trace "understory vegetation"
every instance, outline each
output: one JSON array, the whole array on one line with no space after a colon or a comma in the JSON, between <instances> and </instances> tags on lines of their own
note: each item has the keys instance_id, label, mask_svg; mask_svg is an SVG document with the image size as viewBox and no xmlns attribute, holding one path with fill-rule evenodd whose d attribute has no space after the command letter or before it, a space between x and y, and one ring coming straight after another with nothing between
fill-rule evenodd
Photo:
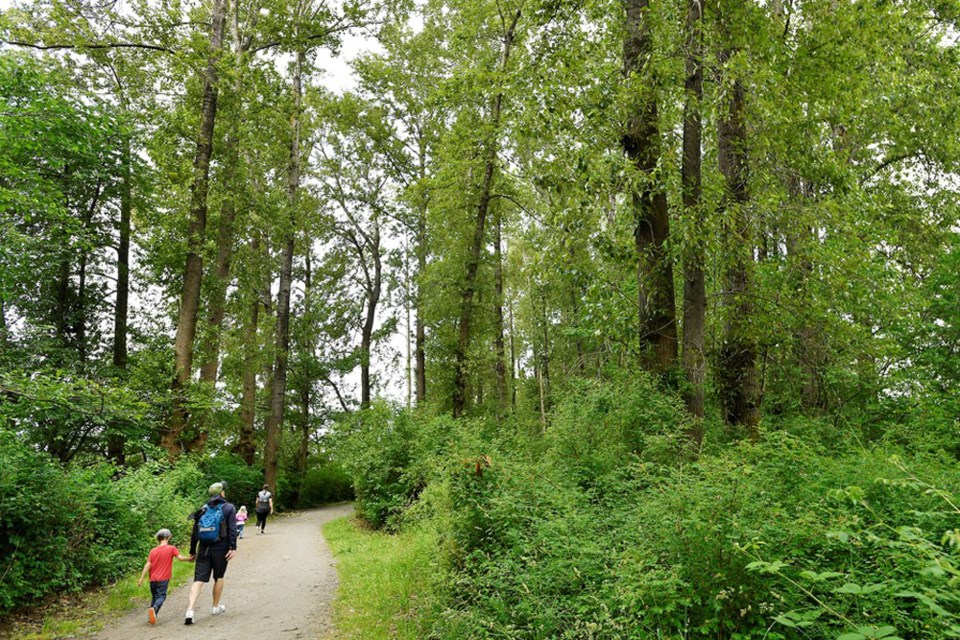
<instances>
[{"instance_id":1,"label":"understory vegetation","mask_svg":"<svg viewBox=\"0 0 960 640\"><path fill-rule=\"evenodd\" d=\"M174 545L188 548L192 523L187 517L203 504L210 483L219 479L228 482L228 497L238 505L248 502L250 511L262 481L262 470L248 467L230 455L184 459L174 465L156 462L129 465L124 470L98 460L84 459L84 463L63 467L56 459L0 429L0 619L23 606L42 603L47 596L81 591L87 587L110 584L139 570L155 541L154 534L163 527L172 530ZM277 508L308 507L353 498L349 481L334 466L313 467L302 480L303 505L296 503L296 492L289 490L283 500L278 499ZM299 480L292 472L283 476L289 484Z\"/></svg>"},{"instance_id":2,"label":"understory vegetation","mask_svg":"<svg viewBox=\"0 0 960 640\"><path fill-rule=\"evenodd\" d=\"M688 421L679 401L641 375L580 383L566 393L546 430L539 422L425 419L381 405L358 417L337 450L358 487L357 510L363 521L404 536L429 534L434 553L424 553L422 537L408 548L409 557L431 558L435 579L414 584L423 605L409 613L424 632L415 638L768 638L947 638L960 636L958 587L960 516L955 495L958 462L952 451L922 439L906 447L899 436L874 438L876 424L846 430L824 445L810 435L837 428L826 420L797 419L771 424L759 442L727 442L719 424L709 426L703 451L688 451ZM348 595L341 595L342 606L365 610ZM890 424L890 434L902 434L913 426ZM380 578L351 578L365 580L368 591L375 591ZM372 565L378 557L376 537L369 543ZM340 571L352 577L351 564Z\"/></svg>"}]
</instances>

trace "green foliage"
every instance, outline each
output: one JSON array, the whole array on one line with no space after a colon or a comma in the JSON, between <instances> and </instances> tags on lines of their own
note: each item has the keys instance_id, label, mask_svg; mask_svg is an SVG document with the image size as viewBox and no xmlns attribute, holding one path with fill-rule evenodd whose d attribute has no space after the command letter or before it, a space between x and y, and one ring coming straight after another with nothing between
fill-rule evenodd
<instances>
[{"instance_id":1,"label":"green foliage","mask_svg":"<svg viewBox=\"0 0 960 640\"><path fill-rule=\"evenodd\" d=\"M242 504L247 506L252 513L257 493L261 490L263 483L263 474L261 468L248 466L238 456L228 453L220 453L216 455L207 457L198 461L198 466L202 471L204 478L210 479L210 483L223 480L227 483L226 497L239 508Z\"/></svg>"},{"instance_id":2,"label":"green foliage","mask_svg":"<svg viewBox=\"0 0 960 640\"><path fill-rule=\"evenodd\" d=\"M196 507L185 495L188 486L193 493L202 478L195 467L187 462L167 471L157 466L145 466L114 479L115 470L108 465L64 469L55 460L23 443L14 433L4 430L0 434L0 554L3 558L0 582L0 615L19 605L32 603L53 592L78 590L90 584L103 584L135 568L155 542L153 535L160 527L170 528L174 533L174 543L189 542L190 527L186 517Z\"/></svg>"},{"instance_id":3,"label":"green foliage","mask_svg":"<svg viewBox=\"0 0 960 640\"><path fill-rule=\"evenodd\" d=\"M342 424L337 436L339 440L335 446L338 460L351 479L356 493L358 515L376 528L396 525L395 519L413 498L419 488L406 471L411 467L414 424L408 414L394 412L387 403L379 402L374 404L370 410L358 412L347 418Z\"/></svg>"},{"instance_id":4,"label":"green foliage","mask_svg":"<svg viewBox=\"0 0 960 640\"><path fill-rule=\"evenodd\" d=\"M302 508L316 507L331 503L351 500L355 497L350 478L337 463L328 462L307 471L302 481L300 489L298 506Z\"/></svg>"},{"instance_id":5,"label":"green foliage","mask_svg":"<svg viewBox=\"0 0 960 640\"><path fill-rule=\"evenodd\" d=\"M359 484L359 511L371 524L404 531L426 526L437 532L436 550L446 587L422 585L424 599L443 603L444 614L428 618L433 638L837 638L952 637L957 610L955 545L960 523L953 496L937 487L948 486L954 465L943 456L912 456L908 467L886 449L828 448L810 443L809 435L824 425L792 423L792 432L772 431L760 443L729 446L687 461L677 439L686 426L676 400L639 377L587 383L567 394L542 436L522 437L516 427L392 413L384 405L372 409L363 425L341 433L339 453Z\"/></svg>"}]
</instances>

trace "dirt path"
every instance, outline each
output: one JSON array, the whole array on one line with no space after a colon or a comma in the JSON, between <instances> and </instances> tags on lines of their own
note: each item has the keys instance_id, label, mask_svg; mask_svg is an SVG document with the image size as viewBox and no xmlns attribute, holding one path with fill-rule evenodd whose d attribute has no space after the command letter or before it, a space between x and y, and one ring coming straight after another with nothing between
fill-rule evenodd
<instances>
[{"instance_id":1,"label":"dirt path","mask_svg":"<svg viewBox=\"0 0 960 640\"><path fill-rule=\"evenodd\" d=\"M228 567L222 602L228 609L223 615L210 616L212 583L205 585L195 612L195 625L185 626L183 620L190 584L180 587L168 596L155 626L148 625L146 620L149 592L145 587L144 606L110 625L96 636L100 640L290 640L295 639L318 640L331 631L330 608L337 586L337 577L332 556L320 532L321 525L352 512L352 505L339 505L270 519L264 535L257 534L251 520L244 537L238 545L238 554Z\"/></svg>"}]
</instances>

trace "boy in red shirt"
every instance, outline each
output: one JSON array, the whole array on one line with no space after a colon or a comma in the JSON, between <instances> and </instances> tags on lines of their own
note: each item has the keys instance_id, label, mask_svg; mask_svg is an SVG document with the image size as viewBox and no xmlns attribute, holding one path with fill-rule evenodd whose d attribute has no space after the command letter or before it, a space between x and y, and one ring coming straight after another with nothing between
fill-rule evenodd
<instances>
[{"instance_id":1,"label":"boy in red shirt","mask_svg":"<svg viewBox=\"0 0 960 640\"><path fill-rule=\"evenodd\" d=\"M156 624L156 616L166 598L168 585L171 578L173 557L183 561L191 561L195 558L182 555L177 548L169 544L172 535L169 529L161 529L155 534L159 544L151 550L136 585L141 586L144 578L149 574L150 586L152 598L151 605L148 611L148 620L151 625Z\"/></svg>"}]
</instances>

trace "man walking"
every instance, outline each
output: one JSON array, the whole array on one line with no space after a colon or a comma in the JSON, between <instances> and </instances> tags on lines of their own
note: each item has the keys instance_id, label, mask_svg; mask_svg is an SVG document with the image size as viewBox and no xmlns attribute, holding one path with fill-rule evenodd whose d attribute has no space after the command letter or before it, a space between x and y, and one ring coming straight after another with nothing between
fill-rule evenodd
<instances>
[{"instance_id":1,"label":"man walking","mask_svg":"<svg viewBox=\"0 0 960 640\"><path fill-rule=\"evenodd\" d=\"M213 576L214 582L211 615L217 615L224 612L227 608L220 602L224 586L224 577L228 562L235 556L237 545L236 507L227 501L225 495L226 487L224 482L218 482L211 485L208 490L210 498L202 508L193 514L194 524L189 554L196 557L196 563L194 581L191 587L185 619L185 624L189 625L194 623L194 609L204 584Z\"/></svg>"}]
</instances>

